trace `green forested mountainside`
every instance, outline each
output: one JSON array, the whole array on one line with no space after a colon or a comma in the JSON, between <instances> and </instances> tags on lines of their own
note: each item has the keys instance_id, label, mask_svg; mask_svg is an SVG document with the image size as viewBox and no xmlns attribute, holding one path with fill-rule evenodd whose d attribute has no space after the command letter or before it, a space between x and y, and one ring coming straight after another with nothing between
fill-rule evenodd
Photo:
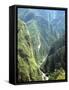
<instances>
[{"instance_id":1,"label":"green forested mountainside","mask_svg":"<svg viewBox=\"0 0 69 90\"><path fill-rule=\"evenodd\" d=\"M54 72L49 74L49 80L65 80L65 70L62 68L59 69Z\"/></svg>"},{"instance_id":2,"label":"green forested mountainside","mask_svg":"<svg viewBox=\"0 0 69 90\"><path fill-rule=\"evenodd\" d=\"M42 67L40 67L42 71L48 75L49 75L49 79L56 80L57 79L61 79L59 78L64 79L65 79L65 49L64 38L61 38L55 42L51 48L48 55L46 60L45 61L41 66Z\"/></svg>"},{"instance_id":3,"label":"green forested mountainside","mask_svg":"<svg viewBox=\"0 0 69 90\"><path fill-rule=\"evenodd\" d=\"M61 38L55 42L52 46L46 59L43 64L39 67L39 64L37 62L38 59L36 58L34 54L34 50L30 35L28 31L28 29L26 25L23 21L19 20L18 21L18 80L19 82L34 81L46 80L46 76L45 75L49 75L48 76L48 79L51 80L56 80L65 79L65 49L64 38ZM45 73L44 77L43 74L43 73Z\"/></svg>"},{"instance_id":4,"label":"green forested mountainside","mask_svg":"<svg viewBox=\"0 0 69 90\"><path fill-rule=\"evenodd\" d=\"M58 49L55 53L48 56L47 57L47 58L43 65L43 69L45 73L48 72L46 73L54 72L56 68L57 69L60 69L62 67L64 70L65 68L65 47L63 45L63 47Z\"/></svg>"},{"instance_id":5,"label":"green forested mountainside","mask_svg":"<svg viewBox=\"0 0 69 90\"><path fill-rule=\"evenodd\" d=\"M28 33L26 24L22 21L20 20L18 20L18 80L19 82L34 81L38 81L43 79L42 74L42 73L38 67L37 62L36 64L35 58L33 54L33 50L30 37Z\"/></svg>"},{"instance_id":6,"label":"green forested mountainside","mask_svg":"<svg viewBox=\"0 0 69 90\"><path fill-rule=\"evenodd\" d=\"M65 44L65 35L63 35L63 36L55 41L52 45L49 51L48 55L52 54L60 48L64 46Z\"/></svg>"}]
</instances>

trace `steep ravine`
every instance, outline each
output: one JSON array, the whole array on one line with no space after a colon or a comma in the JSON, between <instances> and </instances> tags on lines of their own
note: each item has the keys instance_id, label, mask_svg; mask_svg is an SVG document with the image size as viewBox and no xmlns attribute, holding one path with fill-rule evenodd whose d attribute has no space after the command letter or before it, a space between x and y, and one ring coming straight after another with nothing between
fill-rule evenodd
<instances>
[{"instance_id":1,"label":"steep ravine","mask_svg":"<svg viewBox=\"0 0 69 90\"><path fill-rule=\"evenodd\" d=\"M34 54L33 44L32 43L30 34L27 27L26 23L22 22L24 21L18 20L18 82L22 82L33 81L37 81L52 80L65 79L65 69L64 71L65 65L65 60L64 62L65 58L64 59L65 55L64 57L65 53L64 55L65 51L65 47L64 38L61 38L56 41L51 48L48 54L47 54L42 57L42 63L41 61L38 65L37 60L37 59ZM41 40L40 42L40 38L38 35L38 42L37 49L38 53L41 48L42 46ZM55 65L55 69L54 67ZM58 70L57 68L58 66Z\"/></svg>"},{"instance_id":2,"label":"steep ravine","mask_svg":"<svg viewBox=\"0 0 69 90\"><path fill-rule=\"evenodd\" d=\"M65 79L65 68L64 70L65 64L65 42L64 40L65 36L63 36L65 32L65 13L61 11L57 10L54 11L50 10L51 11L47 10L24 9L19 9L18 12L18 18L22 20L18 20L18 81L21 82L30 81L34 81L51 80L58 80Z\"/></svg>"}]
</instances>

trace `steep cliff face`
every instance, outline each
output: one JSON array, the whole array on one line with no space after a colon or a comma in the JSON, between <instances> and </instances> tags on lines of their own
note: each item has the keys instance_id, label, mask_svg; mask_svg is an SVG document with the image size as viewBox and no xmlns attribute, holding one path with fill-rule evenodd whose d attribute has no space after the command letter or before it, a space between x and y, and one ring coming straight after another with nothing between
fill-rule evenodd
<instances>
[{"instance_id":1,"label":"steep cliff face","mask_svg":"<svg viewBox=\"0 0 69 90\"><path fill-rule=\"evenodd\" d=\"M33 51L31 41L30 36L28 32L26 24L22 21L20 20L18 20L18 80L19 82L32 81L42 80L42 74L35 61L35 56L34 58Z\"/></svg>"}]
</instances>

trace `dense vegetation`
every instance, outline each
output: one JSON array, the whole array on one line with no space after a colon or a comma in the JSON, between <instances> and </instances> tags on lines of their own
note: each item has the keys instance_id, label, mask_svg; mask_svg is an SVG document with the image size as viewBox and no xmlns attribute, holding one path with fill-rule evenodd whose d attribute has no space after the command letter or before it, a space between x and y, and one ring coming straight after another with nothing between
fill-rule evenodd
<instances>
[{"instance_id":1,"label":"dense vegetation","mask_svg":"<svg viewBox=\"0 0 69 90\"><path fill-rule=\"evenodd\" d=\"M41 66L41 70L48 75L49 75L49 79L53 79L51 80L58 79L65 79L65 49L64 40L65 39L61 38L55 42L52 46L47 57L47 58Z\"/></svg>"},{"instance_id":2,"label":"dense vegetation","mask_svg":"<svg viewBox=\"0 0 69 90\"><path fill-rule=\"evenodd\" d=\"M29 9L19 9L18 12L18 80L19 82L32 81L50 80L56 80L65 79L65 19L64 12L56 11L51 11L47 10L43 11L44 10L38 10L40 11L33 9L35 10Z\"/></svg>"},{"instance_id":3,"label":"dense vegetation","mask_svg":"<svg viewBox=\"0 0 69 90\"><path fill-rule=\"evenodd\" d=\"M28 33L26 25L23 21L19 20L18 21L18 81L20 82L33 81L31 80L35 81L39 80L38 81L43 79L45 77L42 77L42 73L38 67L38 65L36 63L35 58L33 54L33 50L30 37Z\"/></svg>"}]
</instances>

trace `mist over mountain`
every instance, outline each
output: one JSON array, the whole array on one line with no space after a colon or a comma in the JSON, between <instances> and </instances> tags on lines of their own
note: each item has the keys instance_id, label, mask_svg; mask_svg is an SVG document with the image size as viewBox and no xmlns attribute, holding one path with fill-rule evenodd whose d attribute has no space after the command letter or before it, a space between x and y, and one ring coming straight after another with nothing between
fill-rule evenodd
<instances>
[{"instance_id":1,"label":"mist over mountain","mask_svg":"<svg viewBox=\"0 0 69 90\"><path fill-rule=\"evenodd\" d=\"M29 9L23 8L25 9L21 8L23 9L19 8L18 11L18 17L21 18L22 21L22 19L26 22L33 18L37 16L41 16L42 17L49 22L51 22L57 19L57 20L61 21L60 20L64 21L65 19L65 12L60 10L51 10L45 9L47 10L43 9Z\"/></svg>"}]
</instances>

